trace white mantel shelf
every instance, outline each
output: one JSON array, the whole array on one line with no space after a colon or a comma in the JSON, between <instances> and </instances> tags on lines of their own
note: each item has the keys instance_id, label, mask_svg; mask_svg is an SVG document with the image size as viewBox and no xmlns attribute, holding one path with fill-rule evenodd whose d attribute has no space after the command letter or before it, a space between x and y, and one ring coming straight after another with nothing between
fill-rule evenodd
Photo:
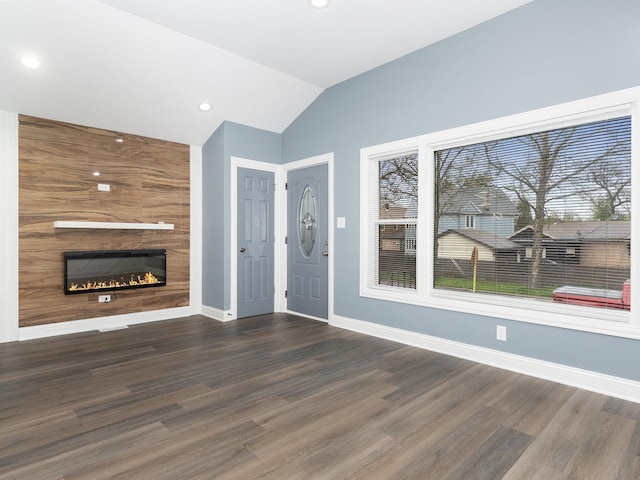
<instances>
[{"instance_id":1,"label":"white mantel shelf","mask_svg":"<svg viewBox=\"0 0 640 480\"><path fill-rule=\"evenodd\" d=\"M174 230L174 224L156 223L144 223L106 222L71 221L70 221L53 221L53 228L80 229L120 229L143 230Z\"/></svg>"}]
</instances>

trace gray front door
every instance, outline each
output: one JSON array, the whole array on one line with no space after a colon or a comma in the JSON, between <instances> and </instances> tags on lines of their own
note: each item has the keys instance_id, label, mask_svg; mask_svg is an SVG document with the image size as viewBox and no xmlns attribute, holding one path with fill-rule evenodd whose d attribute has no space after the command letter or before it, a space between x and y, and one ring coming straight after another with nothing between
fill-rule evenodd
<instances>
[{"instance_id":1,"label":"gray front door","mask_svg":"<svg viewBox=\"0 0 640 480\"><path fill-rule=\"evenodd\" d=\"M237 204L237 317L240 318L267 313L272 313L274 309L274 234L273 230L274 220L274 173L238 167Z\"/></svg>"},{"instance_id":2,"label":"gray front door","mask_svg":"<svg viewBox=\"0 0 640 480\"><path fill-rule=\"evenodd\" d=\"M287 172L287 306L288 310L323 319L328 319L328 263L329 259L328 230L328 164L324 164Z\"/></svg>"}]
</instances>

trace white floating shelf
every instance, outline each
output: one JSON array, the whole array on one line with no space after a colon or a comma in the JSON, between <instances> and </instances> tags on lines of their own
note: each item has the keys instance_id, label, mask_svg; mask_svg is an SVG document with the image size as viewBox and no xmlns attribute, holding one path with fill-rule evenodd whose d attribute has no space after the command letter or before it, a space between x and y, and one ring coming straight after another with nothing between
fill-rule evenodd
<instances>
[{"instance_id":1,"label":"white floating shelf","mask_svg":"<svg viewBox=\"0 0 640 480\"><path fill-rule=\"evenodd\" d=\"M53 221L53 228L88 229L121 229L144 230L174 230L174 224L156 223L144 223L106 222L71 221L70 221Z\"/></svg>"}]
</instances>

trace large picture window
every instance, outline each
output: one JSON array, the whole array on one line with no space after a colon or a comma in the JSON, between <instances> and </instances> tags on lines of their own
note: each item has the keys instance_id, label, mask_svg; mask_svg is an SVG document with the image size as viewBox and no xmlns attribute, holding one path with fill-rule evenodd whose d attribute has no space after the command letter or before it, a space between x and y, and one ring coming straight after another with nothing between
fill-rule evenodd
<instances>
[{"instance_id":1,"label":"large picture window","mask_svg":"<svg viewBox=\"0 0 640 480\"><path fill-rule=\"evenodd\" d=\"M629 309L622 292L625 281L630 278L631 198L631 122L630 115L592 122L434 151L437 179L435 218L437 247L433 266L434 288L456 291L484 292L498 295L523 297L603 308ZM475 227L472 232L459 228L466 218L466 228ZM471 213L476 222L469 225Z\"/></svg>"},{"instance_id":2,"label":"large picture window","mask_svg":"<svg viewBox=\"0 0 640 480\"><path fill-rule=\"evenodd\" d=\"M635 118L640 89L635 89L364 149L361 154L363 202L361 274L361 295L513 319L619 334L640 334L640 321L632 317L634 292L631 288L639 274L632 261L638 244L634 199L637 195L637 122Z\"/></svg>"}]
</instances>

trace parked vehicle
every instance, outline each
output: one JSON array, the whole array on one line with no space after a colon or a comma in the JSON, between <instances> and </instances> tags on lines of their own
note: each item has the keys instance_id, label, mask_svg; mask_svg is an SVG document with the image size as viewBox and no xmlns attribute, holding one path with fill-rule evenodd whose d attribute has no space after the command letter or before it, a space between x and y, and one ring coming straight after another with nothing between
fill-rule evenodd
<instances>
[{"instance_id":1,"label":"parked vehicle","mask_svg":"<svg viewBox=\"0 0 640 480\"><path fill-rule=\"evenodd\" d=\"M631 290L631 283L629 278L624 282L622 290L614 290L569 286L564 286L557 288L553 291L553 301L562 303L600 307L630 310Z\"/></svg>"}]
</instances>

